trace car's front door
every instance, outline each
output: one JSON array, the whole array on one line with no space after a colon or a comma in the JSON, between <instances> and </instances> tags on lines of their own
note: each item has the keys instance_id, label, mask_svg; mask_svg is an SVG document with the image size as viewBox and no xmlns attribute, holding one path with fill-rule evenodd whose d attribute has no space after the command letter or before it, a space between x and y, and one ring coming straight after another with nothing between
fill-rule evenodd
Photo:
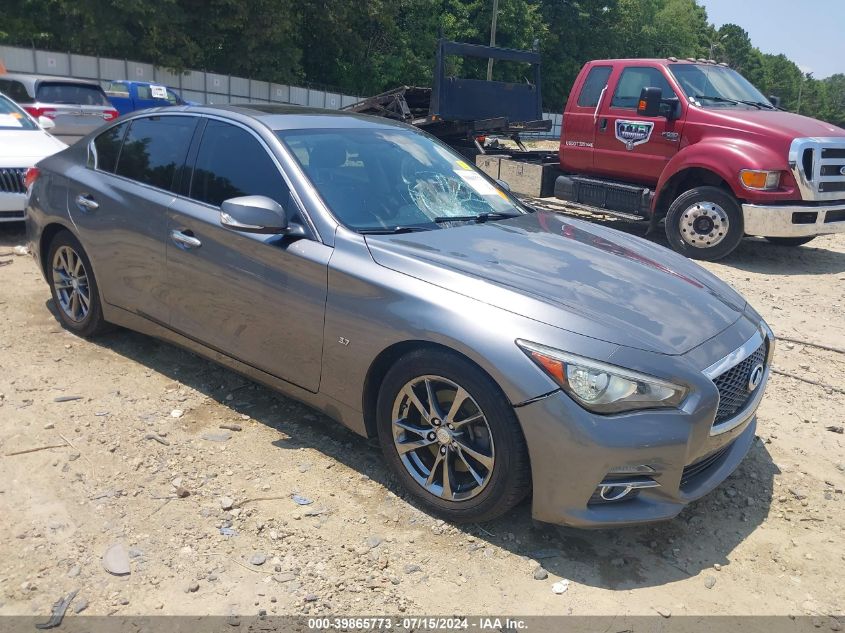
<instances>
[{"instance_id":1,"label":"car's front door","mask_svg":"<svg viewBox=\"0 0 845 633\"><path fill-rule=\"evenodd\" d=\"M174 193L198 120L195 116L178 115L136 118L105 130L89 145L88 165L77 165L68 170L68 212L91 261L105 302L165 324L169 321L169 305L165 295L165 266L167 230L167 210L174 198Z\"/></svg>"},{"instance_id":2,"label":"car's front door","mask_svg":"<svg viewBox=\"0 0 845 633\"><path fill-rule=\"evenodd\" d=\"M248 195L265 195L287 208L295 223L300 212L293 204L281 168L264 141L253 131L241 125L209 118L198 144L190 186L171 204L168 224L167 265L171 302L171 328L215 350L313 392L319 387L329 257L333 251L312 236L290 237L239 232L220 225L220 205L226 199Z\"/></svg>"},{"instance_id":3,"label":"car's front door","mask_svg":"<svg viewBox=\"0 0 845 633\"><path fill-rule=\"evenodd\" d=\"M655 185L667 163L678 151L684 122L685 104L679 103L680 117L670 121L665 116L648 117L637 114L637 107L641 91L644 87L660 87L664 98L673 98L677 96L661 68L656 66L626 66L617 77L600 109L598 120L598 130L595 138L593 172L648 185Z\"/></svg>"}]
</instances>

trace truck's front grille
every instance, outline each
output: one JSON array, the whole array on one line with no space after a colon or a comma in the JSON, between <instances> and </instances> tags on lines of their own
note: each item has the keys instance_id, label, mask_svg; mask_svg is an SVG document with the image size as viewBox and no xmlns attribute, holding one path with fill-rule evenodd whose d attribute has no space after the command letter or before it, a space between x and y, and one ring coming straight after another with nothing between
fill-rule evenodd
<instances>
[{"instance_id":1,"label":"truck's front grille","mask_svg":"<svg viewBox=\"0 0 845 633\"><path fill-rule=\"evenodd\" d=\"M808 201L841 200L845 191L845 138L830 137L832 138L797 138L791 144L789 155L790 168L797 183L803 199Z\"/></svg>"},{"instance_id":2,"label":"truck's front grille","mask_svg":"<svg viewBox=\"0 0 845 633\"><path fill-rule=\"evenodd\" d=\"M24 180L24 175L28 168L0 168L0 193L25 193Z\"/></svg>"},{"instance_id":3,"label":"truck's front grille","mask_svg":"<svg viewBox=\"0 0 845 633\"><path fill-rule=\"evenodd\" d=\"M765 364L766 354L766 345L764 341L751 355L713 379L719 391L719 403L714 425L717 425L729 419L742 410L751 398L753 391L749 389L749 385L752 371L759 364Z\"/></svg>"}]
</instances>

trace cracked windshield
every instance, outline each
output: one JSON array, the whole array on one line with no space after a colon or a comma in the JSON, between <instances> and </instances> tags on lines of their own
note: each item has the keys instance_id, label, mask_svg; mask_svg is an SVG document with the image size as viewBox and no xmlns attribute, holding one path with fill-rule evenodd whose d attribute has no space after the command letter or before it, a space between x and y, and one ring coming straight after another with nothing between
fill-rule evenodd
<instances>
[{"instance_id":1,"label":"cracked windshield","mask_svg":"<svg viewBox=\"0 0 845 633\"><path fill-rule=\"evenodd\" d=\"M510 217L526 212L502 190L468 163L466 159L423 135L412 131L370 128L346 130L296 130L277 133L293 154L325 202L339 220L348 227L363 233L386 233L437 228L460 222L482 222Z\"/></svg>"}]
</instances>

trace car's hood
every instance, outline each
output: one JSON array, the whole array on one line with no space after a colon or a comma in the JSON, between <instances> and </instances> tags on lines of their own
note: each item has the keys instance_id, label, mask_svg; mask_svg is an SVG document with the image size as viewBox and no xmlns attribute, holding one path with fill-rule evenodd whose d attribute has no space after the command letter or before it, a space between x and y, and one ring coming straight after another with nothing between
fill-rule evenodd
<instances>
[{"instance_id":1,"label":"car's hood","mask_svg":"<svg viewBox=\"0 0 845 633\"><path fill-rule=\"evenodd\" d=\"M391 236L367 236L367 243L375 261L380 265L496 306L548 324L613 343L666 354L682 354L724 330L739 318L746 305L743 298L700 266L660 246L621 232L544 211L508 220Z\"/></svg>"},{"instance_id":2,"label":"car's hood","mask_svg":"<svg viewBox=\"0 0 845 633\"><path fill-rule=\"evenodd\" d=\"M845 137L845 130L832 124L794 113L775 110L761 110L725 109L709 108L695 111L694 119L713 125L740 132L751 132L765 136L779 136L789 141L795 138L812 137Z\"/></svg>"},{"instance_id":3,"label":"car's hood","mask_svg":"<svg viewBox=\"0 0 845 633\"><path fill-rule=\"evenodd\" d=\"M0 161L5 166L17 166L21 167L33 165L40 160L67 147L65 144L41 130L0 130Z\"/></svg>"}]
</instances>

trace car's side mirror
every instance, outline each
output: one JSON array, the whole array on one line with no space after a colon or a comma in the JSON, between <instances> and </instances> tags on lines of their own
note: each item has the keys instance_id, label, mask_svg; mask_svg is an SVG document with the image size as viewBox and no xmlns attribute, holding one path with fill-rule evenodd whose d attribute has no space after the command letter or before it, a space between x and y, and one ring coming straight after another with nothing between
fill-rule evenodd
<instances>
[{"instance_id":1,"label":"car's side mirror","mask_svg":"<svg viewBox=\"0 0 845 633\"><path fill-rule=\"evenodd\" d=\"M505 181L500 179L496 179L497 184L503 189L506 191L510 192L511 188L509 184Z\"/></svg>"},{"instance_id":2,"label":"car's side mirror","mask_svg":"<svg viewBox=\"0 0 845 633\"><path fill-rule=\"evenodd\" d=\"M775 108L780 108L781 98L775 95L771 95L767 97L769 98L768 99Z\"/></svg>"},{"instance_id":3,"label":"car's side mirror","mask_svg":"<svg viewBox=\"0 0 845 633\"><path fill-rule=\"evenodd\" d=\"M221 203L220 223L224 227L243 232L265 234L284 234L288 232L289 226L287 214L284 208L277 202L265 196L255 195L232 198Z\"/></svg>"},{"instance_id":4,"label":"car's side mirror","mask_svg":"<svg viewBox=\"0 0 845 633\"><path fill-rule=\"evenodd\" d=\"M49 130L55 128L55 122L50 118L42 115L38 117L37 122L43 130Z\"/></svg>"},{"instance_id":5,"label":"car's side mirror","mask_svg":"<svg viewBox=\"0 0 845 633\"><path fill-rule=\"evenodd\" d=\"M661 115L660 108L662 100L662 90L658 87L644 87L641 91L638 103L637 114L641 116L656 117Z\"/></svg>"}]
</instances>

